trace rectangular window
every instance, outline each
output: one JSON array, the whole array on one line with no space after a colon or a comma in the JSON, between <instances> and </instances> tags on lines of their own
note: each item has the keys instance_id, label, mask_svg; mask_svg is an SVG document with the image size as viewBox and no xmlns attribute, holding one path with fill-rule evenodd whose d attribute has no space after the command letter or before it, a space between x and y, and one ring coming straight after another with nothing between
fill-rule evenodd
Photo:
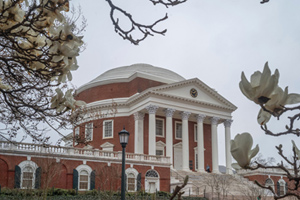
<instances>
[{"instance_id":1,"label":"rectangular window","mask_svg":"<svg viewBox=\"0 0 300 200\"><path fill-rule=\"evenodd\" d=\"M176 122L175 125L175 139L182 139L182 123L180 122Z\"/></svg>"},{"instance_id":2,"label":"rectangular window","mask_svg":"<svg viewBox=\"0 0 300 200\"><path fill-rule=\"evenodd\" d=\"M87 123L85 126L85 137L86 141L92 141L93 139L93 123Z\"/></svg>"},{"instance_id":3,"label":"rectangular window","mask_svg":"<svg viewBox=\"0 0 300 200\"><path fill-rule=\"evenodd\" d=\"M156 119L156 136L164 137L164 120L162 119Z\"/></svg>"},{"instance_id":4,"label":"rectangular window","mask_svg":"<svg viewBox=\"0 0 300 200\"><path fill-rule=\"evenodd\" d=\"M197 126L195 123L194 130L194 141L197 142L198 140L198 134L197 130Z\"/></svg>"},{"instance_id":5,"label":"rectangular window","mask_svg":"<svg viewBox=\"0 0 300 200\"><path fill-rule=\"evenodd\" d=\"M113 138L113 120L105 120L107 121L103 121L103 138Z\"/></svg>"},{"instance_id":6,"label":"rectangular window","mask_svg":"<svg viewBox=\"0 0 300 200\"><path fill-rule=\"evenodd\" d=\"M163 156L164 155L164 151L162 150L156 150L156 155L159 156Z\"/></svg>"}]
</instances>

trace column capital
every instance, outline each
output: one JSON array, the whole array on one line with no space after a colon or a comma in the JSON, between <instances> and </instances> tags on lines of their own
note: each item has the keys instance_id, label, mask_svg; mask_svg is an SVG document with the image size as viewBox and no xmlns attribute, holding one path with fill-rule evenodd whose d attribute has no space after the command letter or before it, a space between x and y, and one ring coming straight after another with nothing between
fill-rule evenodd
<instances>
[{"instance_id":1,"label":"column capital","mask_svg":"<svg viewBox=\"0 0 300 200\"><path fill-rule=\"evenodd\" d=\"M198 114L196 115L197 119L198 124L199 123L203 123L204 119L205 119L206 115L202 114Z\"/></svg>"},{"instance_id":2,"label":"column capital","mask_svg":"<svg viewBox=\"0 0 300 200\"><path fill-rule=\"evenodd\" d=\"M166 117L172 117L175 111L175 109L169 108L168 108L164 110L166 115Z\"/></svg>"},{"instance_id":3,"label":"column capital","mask_svg":"<svg viewBox=\"0 0 300 200\"><path fill-rule=\"evenodd\" d=\"M217 125L218 122L220 118L216 117L212 117L211 120L211 124L213 125Z\"/></svg>"},{"instance_id":4,"label":"column capital","mask_svg":"<svg viewBox=\"0 0 300 200\"><path fill-rule=\"evenodd\" d=\"M229 127L230 128L233 121L234 120L228 119L227 118L224 122L224 124L225 128Z\"/></svg>"},{"instance_id":5,"label":"column capital","mask_svg":"<svg viewBox=\"0 0 300 200\"><path fill-rule=\"evenodd\" d=\"M182 121L183 120L188 120L189 117L191 113L189 112L183 111L185 112L181 112Z\"/></svg>"},{"instance_id":6,"label":"column capital","mask_svg":"<svg viewBox=\"0 0 300 200\"><path fill-rule=\"evenodd\" d=\"M147 106L146 107L147 111L148 109L149 114L155 114L157 110L159 107L155 105L149 105Z\"/></svg>"},{"instance_id":7,"label":"column capital","mask_svg":"<svg viewBox=\"0 0 300 200\"><path fill-rule=\"evenodd\" d=\"M144 113L140 112L136 112L135 114L134 112L134 120L143 120L144 118Z\"/></svg>"}]
</instances>

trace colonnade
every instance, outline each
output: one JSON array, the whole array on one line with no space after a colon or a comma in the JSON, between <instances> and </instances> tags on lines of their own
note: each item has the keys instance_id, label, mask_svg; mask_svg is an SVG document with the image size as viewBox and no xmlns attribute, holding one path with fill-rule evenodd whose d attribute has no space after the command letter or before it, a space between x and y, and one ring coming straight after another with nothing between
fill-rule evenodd
<instances>
[{"instance_id":1,"label":"colonnade","mask_svg":"<svg viewBox=\"0 0 300 200\"><path fill-rule=\"evenodd\" d=\"M217 126L220 118L212 116L208 117L203 114L196 114L197 122L197 137L198 171L203 172L205 171L204 152L204 134L203 123L205 118L210 119L211 125L211 135L212 157L212 167L211 171L214 173L219 173L218 152L218 139ZM180 111L181 118L182 122L182 170L189 171L189 137L188 120L191 115L196 115L189 112L184 111ZM156 155L156 112L159 107L155 105L150 105L146 107L149 115L148 144L148 155ZM135 123L135 146L134 150L136 154L137 153L144 154L144 114L140 112L134 113ZM175 109L171 108L164 109L166 120L166 156L170 157L170 160L173 161L173 124L172 126L173 114L175 113ZM226 173L231 173L231 165L230 142L231 137L230 128L232 121L233 120L227 119L224 121L225 131L225 144L226 166Z\"/></svg>"}]
</instances>

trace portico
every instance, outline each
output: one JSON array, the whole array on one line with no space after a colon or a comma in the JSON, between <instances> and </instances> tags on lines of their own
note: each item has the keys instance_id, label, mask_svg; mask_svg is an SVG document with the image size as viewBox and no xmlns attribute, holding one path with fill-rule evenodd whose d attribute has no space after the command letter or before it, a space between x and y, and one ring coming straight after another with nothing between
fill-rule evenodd
<instances>
[{"instance_id":1,"label":"portico","mask_svg":"<svg viewBox=\"0 0 300 200\"><path fill-rule=\"evenodd\" d=\"M149 155L162 155L170 157L172 168L179 170L205 172L207 165L213 173L219 173L218 134L225 134L225 149L227 174L231 172L230 135L231 117L231 113L236 107L222 97L216 92L197 79L194 79L157 87L140 94L139 95L144 97L137 100L139 106L135 108L133 114L135 117L135 141L139 142L135 144L134 153L143 153L147 151ZM159 141L165 145L165 151L157 150L156 143ZM217 128L219 124L224 124L224 132L218 133ZM148 116L146 121L143 116ZM192 94L196 91L197 95Z\"/></svg>"},{"instance_id":2,"label":"portico","mask_svg":"<svg viewBox=\"0 0 300 200\"><path fill-rule=\"evenodd\" d=\"M156 140L156 132L158 128L156 125L156 117L165 117L165 143L166 143L164 156L170 157L172 164L172 168L176 165L175 169L189 171L190 169L189 162L190 164L190 159L194 153L190 147L190 141L195 139L188 138L197 135L197 157L196 161L198 167L197 171L201 172L205 172L205 163L209 163L205 160L204 151L205 153L204 142L205 142L204 135L204 123L211 128L211 144L207 146L211 146L212 163L211 170L214 173L219 173L218 166L219 166L218 157L218 137L217 126L222 123L224 123L225 129L225 148L227 173L231 173L231 165L230 142L230 126L233 120L229 119L221 119L220 117L212 116L208 116L204 114L193 113L188 111L177 110L174 108L165 108L151 104L145 107L147 112L143 113L139 112L134 114L136 116L140 116L149 115L148 122L148 149L149 155L155 155L156 151ZM135 141L138 141L138 144L135 144L135 153L143 153L141 147L145 142L143 140L145 133L141 132L144 126L144 122L139 118L135 118ZM181 134L182 132L181 142L174 142L173 138L176 138L176 127L174 127L175 122L181 121ZM189 125L192 124L196 125L196 133L190 133ZM174 148L181 149L181 152L176 155L176 149L174 152ZM173 163L177 160L182 162L180 165ZM180 156L182 158L174 159L175 156ZM164 114L163 116L159 114Z\"/></svg>"}]
</instances>

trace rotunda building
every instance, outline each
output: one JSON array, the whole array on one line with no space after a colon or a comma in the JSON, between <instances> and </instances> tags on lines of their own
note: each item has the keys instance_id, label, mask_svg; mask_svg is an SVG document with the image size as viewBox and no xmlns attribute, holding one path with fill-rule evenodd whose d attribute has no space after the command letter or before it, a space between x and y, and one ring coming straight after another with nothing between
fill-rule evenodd
<instances>
[{"instance_id":1,"label":"rotunda building","mask_svg":"<svg viewBox=\"0 0 300 200\"><path fill-rule=\"evenodd\" d=\"M226 162L229 174L231 166L231 156L229 151L231 114L236 108L235 106L211 88L197 78L187 80L178 74L166 69L146 64L136 64L132 65L120 67L107 71L88 83L78 88L76 99L86 101L87 107L99 113L97 115L91 113L89 118L84 121L84 126L77 127L74 134L80 135L90 141L90 147L102 150L121 151L121 147L119 143L118 132L125 127L130 133L129 142L125 151L136 154L143 154L155 156L164 156L170 159L171 168L175 170L198 171L204 172L208 167L211 172L218 172L218 164L217 125L223 122L226 136Z\"/></svg>"}]
</instances>

